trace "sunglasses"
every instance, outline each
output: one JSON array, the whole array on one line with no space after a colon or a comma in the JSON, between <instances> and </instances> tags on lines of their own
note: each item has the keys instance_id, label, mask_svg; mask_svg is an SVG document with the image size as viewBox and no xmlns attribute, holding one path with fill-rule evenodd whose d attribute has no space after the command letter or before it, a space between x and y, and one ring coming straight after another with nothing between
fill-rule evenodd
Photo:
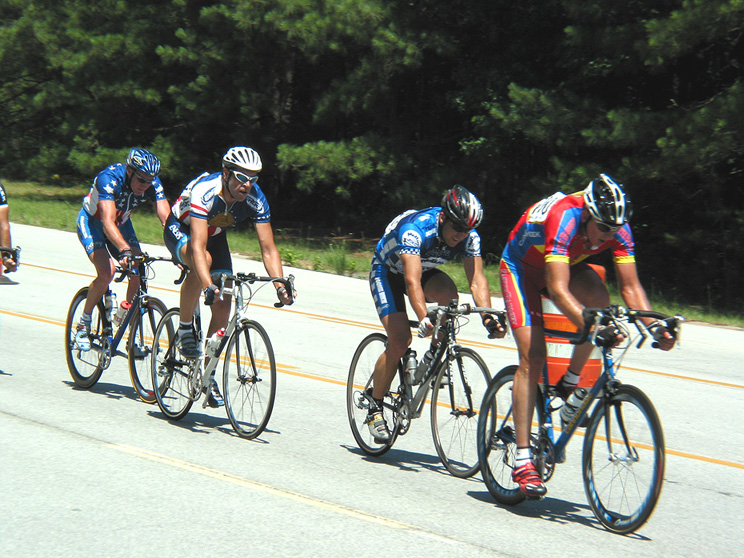
<instances>
[{"instance_id":1,"label":"sunglasses","mask_svg":"<svg viewBox=\"0 0 744 558\"><path fill-rule=\"evenodd\" d=\"M258 180L258 176L249 176L241 172L234 170L230 170L235 177L241 184L245 184L250 183L251 185L255 184Z\"/></svg>"},{"instance_id":2,"label":"sunglasses","mask_svg":"<svg viewBox=\"0 0 744 558\"><path fill-rule=\"evenodd\" d=\"M470 227L465 227L455 222L450 220L451 225L454 231L458 233L467 233L471 231L473 229Z\"/></svg>"},{"instance_id":3,"label":"sunglasses","mask_svg":"<svg viewBox=\"0 0 744 558\"><path fill-rule=\"evenodd\" d=\"M623 226L610 226L604 223L599 222L595 221L595 223L600 233L610 233L610 232L614 233L619 230Z\"/></svg>"},{"instance_id":4,"label":"sunglasses","mask_svg":"<svg viewBox=\"0 0 744 558\"><path fill-rule=\"evenodd\" d=\"M134 177L139 183L144 184L152 184L154 180L154 178L144 178L139 175L140 174L134 173Z\"/></svg>"}]
</instances>

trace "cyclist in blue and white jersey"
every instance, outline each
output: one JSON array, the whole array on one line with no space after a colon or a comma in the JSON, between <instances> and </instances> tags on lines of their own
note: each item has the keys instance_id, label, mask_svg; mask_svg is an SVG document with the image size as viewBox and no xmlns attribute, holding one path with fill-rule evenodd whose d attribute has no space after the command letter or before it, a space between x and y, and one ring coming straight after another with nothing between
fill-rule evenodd
<instances>
[{"instance_id":1,"label":"cyclist in blue and white jersey","mask_svg":"<svg viewBox=\"0 0 744 558\"><path fill-rule=\"evenodd\" d=\"M376 363L373 378L372 401L366 421L375 440L382 443L390 439L391 434L382 414L382 400L395 375L398 364L412 340L404 299L406 293L419 322L419 335L423 337L432 334L433 325L427 315L427 302L445 305L458 298L457 288L451 278L436 267L461 255L475 305L483 307L491 307L490 289L484 273L480 249L480 238L475 229L482 221L483 213L481 204L473 194L457 184L443 196L441 207L432 207L421 210L408 210L394 219L387 227L385 233L377 245L369 275L370 287L377 311L388 337L387 347ZM498 337L503 337L506 331L493 316L485 314L481 317L487 330Z\"/></svg>"},{"instance_id":2,"label":"cyclist in blue and white jersey","mask_svg":"<svg viewBox=\"0 0 744 558\"><path fill-rule=\"evenodd\" d=\"M153 203L158 218L164 226L170 209L160 179L160 161L152 152L141 148L135 148L130 150L125 164L116 163L104 169L95 177L91 189L84 199L77 220L78 237L96 270L96 277L90 285L88 295L76 336L76 342L81 350L91 350L88 335L91 324L91 312L106 291L115 274L117 261L122 268L127 269L132 256L141 254L139 243L130 218L132 212L136 207L149 202ZM139 287L139 278L130 275L126 298L131 302Z\"/></svg>"},{"instance_id":3,"label":"cyclist in blue and white jersey","mask_svg":"<svg viewBox=\"0 0 744 558\"><path fill-rule=\"evenodd\" d=\"M205 293L205 304L211 306L211 318L207 333L207 337L228 324L231 305L231 297L219 297L219 288L213 283L221 273L232 273L232 262L225 229L246 219L254 222L264 267L271 277L283 277L281 257L274 241L269 203L258 184L258 173L262 168L261 158L256 151L248 147L237 146L229 149L223 158L221 172L202 174L189 183L173 206L164 231L165 244L176 259L191 270L182 286L180 296L180 321L178 341L182 356L195 359L201 354L192 324L200 293ZM212 377L208 405L215 407L224 404L215 381ZM288 293L283 285L275 284L279 301L291 305L296 294Z\"/></svg>"},{"instance_id":4,"label":"cyclist in blue and white jersey","mask_svg":"<svg viewBox=\"0 0 744 558\"><path fill-rule=\"evenodd\" d=\"M2 182L0 182L0 246L5 246L12 249L9 216L9 208L6 193ZM4 273L16 271L17 267L17 263L10 254L3 254L0 266L0 277Z\"/></svg>"}]
</instances>

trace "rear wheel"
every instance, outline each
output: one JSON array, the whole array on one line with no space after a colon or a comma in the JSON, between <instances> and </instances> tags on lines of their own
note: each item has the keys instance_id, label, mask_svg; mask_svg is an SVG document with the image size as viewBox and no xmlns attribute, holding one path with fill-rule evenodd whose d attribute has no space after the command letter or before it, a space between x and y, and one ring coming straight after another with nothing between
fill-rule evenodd
<instances>
[{"instance_id":1,"label":"rear wheel","mask_svg":"<svg viewBox=\"0 0 744 558\"><path fill-rule=\"evenodd\" d=\"M661 491L665 466L664 438L660 421L653 405L646 395L636 387L622 384L605 400L598 403L587 428L583 451L583 475L586 495L595 515L608 530L619 533L629 533L636 530L647 521L654 509Z\"/></svg>"},{"instance_id":2,"label":"rear wheel","mask_svg":"<svg viewBox=\"0 0 744 558\"><path fill-rule=\"evenodd\" d=\"M108 352L108 338L104 334L103 316L105 315L104 305L100 302L93 308L91 327L89 334L90 350L86 351L81 350L75 340L78 325L82 316L89 289L87 286L78 291L73 298L67 314L65 329L65 352L69 373L77 386L88 390L97 383L109 361Z\"/></svg>"},{"instance_id":3,"label":"rear wheel","mask_svg":"<svg viewBox=\"0 0 744 558\"><path fill-rule=\"evenodd\" d=\"M478 411L489 383L490 375L486 364L476 352L467 348L460 348L455 354L455 358L446 360L446 368L440 372L434 383L431 399L431 426L435 448L445 468L455 477L466 478L476 473L479 467L477 440Z\"/></svg>"},{"instance_id":4,"label":"rear wheel","mask_svg":"<svg viewBox=\"0 0 744 558\"><path fill-rule=\"evenodd\" d=\"M512 394L514 375L518 366L512 365L501 370L490 382L482 403L478 423L478 450L481 473L488 490L497 501L503 504L514 505L522 502L525 498L511 478L515 465L517 444L512 411Z\"/></svg>"},{"instance_id":5,"label":"rear wheel","mask_svg":"<svg viewBox=\"0 0 744 558\"><path fill-rule=\"evenodd\" d=\"M274 352L267 333L261 325L253 321L244 321L235 330L229 339L225 354L223 378L223 393L228 417L235 431L242 437L249 439L254 438L264 432L272 413L276 392L276 366Z\"/></svg>"},{"instance_id":6,"label":"rear wheel","mask_svg":"<svg viewBox=\"0 0 744 558\"><path fill-rule=\"evenodd\" d=\"M152 383L151 364L151 356L155 330L160 320L167 310L163 302L155 298L148 298L144 308L140 308L133 316L129 326L129 336L127 348L130 375L133 387L138 397L143 401L150 404L155 403L156 399Z\"/></svg>"},{"instance_id":7,"label":"rear wheel","mask_svg":"<svg viewBox=\"0 0 744 558\"><path fill-rule=\"evenodd\" d=\"M151 380L157 404L161 411L169 418L173 420L179 420L185 416L200 393L195 391L191 371L196 362L182 357L176 343L180 312L178 308L172 308L165 313L157 326L154 334L151 358Z\"/></svg>"},{"instance_id":8,"label":"rear wheel","mask_svg":"<svg viewBox=\"0 0 744 558\"><path fill-rule=\"evenodd\" d=\"M373 333L364 338L356 350L351 363L348 376L346 390L347 415L353 435L360 448L365 454L373 456L380 456L389 450L394 443L398 433L394 413L387 407L383 408L383 415L392 433L390 440L384 443L377 442L373 437L366 422L371 399L372 385L372 378L376 362L386 348L387 338L383 333ZM394 402L390 396L386 396L385 401L393 406Z\"/></svg>"}]
</instances>

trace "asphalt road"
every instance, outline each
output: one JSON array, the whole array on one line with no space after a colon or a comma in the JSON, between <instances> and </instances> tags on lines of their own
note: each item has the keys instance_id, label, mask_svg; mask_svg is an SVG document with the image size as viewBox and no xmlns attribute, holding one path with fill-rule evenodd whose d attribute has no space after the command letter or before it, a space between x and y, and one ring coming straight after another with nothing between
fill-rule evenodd
<instances>
[{"instance_id":1,"label":"asphalt road","mask_svg":"<svg viewBox=\"0 0 744 558\"><path fill-rule=\"evenodd\" d=\"M23 247L21 268L13 277L18 284L0 284L0 556L228 556L367 557L408 555L418 557L538 556L668 557L741 555L740 538L744 524L744 331L686 323L681 346L668 354L646 348L629 352L620 378L641 388L653 399L663 423L667 449L665 484L657 509L647 524L631 536L616 536L597 523L586 501L580 475L580 437L570 443L567 463L558 467L544 500L506 508L495 503L478 476L466 481L449 476L436 458L427 412L382 458L368 458L357 449L346 419L345 382L349 362L358 342L369 332L380 330L365 281L294 269L299 297L293 308L273 309L274 295L266 289L254 298L254 318L265 326L273 342L279 368L277 401L268 429L258 440L246 441L235 436L223 410L195 407L180 423L168 422L156 408L136 400L123 359L116 359L91 391L80 390L71 382L63 350L63 323L72 294L91 280L93 270L74 234L13 224L13 241ZM458 339L483 355L493 374L515 360L512 340L489 341L479 323L465 325ZM176 269L162 264L150 290L170 306L177 305ZM264 272L259 262L236 259L236 270ZM146 247L151 254L167 255L163 247Z\"/></svg>"}]
</instances>

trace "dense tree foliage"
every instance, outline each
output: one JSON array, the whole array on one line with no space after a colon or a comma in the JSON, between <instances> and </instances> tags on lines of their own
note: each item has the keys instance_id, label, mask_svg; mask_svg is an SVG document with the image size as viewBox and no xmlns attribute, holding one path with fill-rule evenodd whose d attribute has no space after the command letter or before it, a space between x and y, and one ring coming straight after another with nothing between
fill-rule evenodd
<instances>
[{"instance_id":1,"label":"dense tree foliage","mask_svg":"<svg viewBox=\"0 0 744 558\"><path fill-rule=\"evenodd\" d=\"M0 152L1 175L86 184L100 167L121 158L131 145L151 148L164 160L164 180L171 196L199 171L218 168L220 155L232 144L248 144L259 150L266 164L261 183L268 189L276 223L332 228L377 236L394 214L409 207L435 205L445 187L459 182L475 191L486 205L487 218L482 230L486 251L497 256L512 225L530 203L556 190L577 191L599 172L607 172L625 184L635 204L634 220L642 279L655 290L694 303L740 310L744 283L738 269L744 250L736 240L744 234L744 197L741 184L744 165L744 0L545 0L518 4L501 0L264 0L0 0L0 119L4 132Z\"/></svg>"}]
</instances>

